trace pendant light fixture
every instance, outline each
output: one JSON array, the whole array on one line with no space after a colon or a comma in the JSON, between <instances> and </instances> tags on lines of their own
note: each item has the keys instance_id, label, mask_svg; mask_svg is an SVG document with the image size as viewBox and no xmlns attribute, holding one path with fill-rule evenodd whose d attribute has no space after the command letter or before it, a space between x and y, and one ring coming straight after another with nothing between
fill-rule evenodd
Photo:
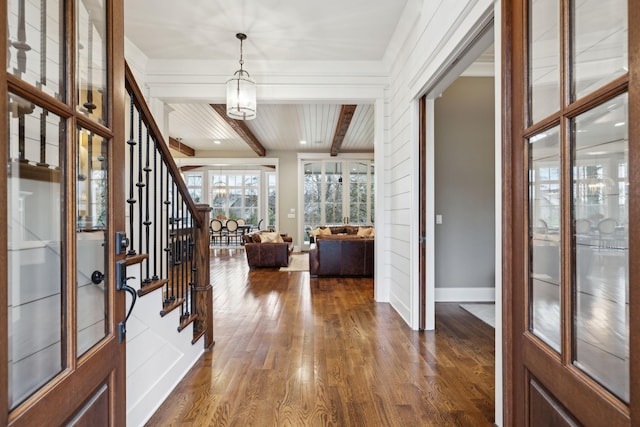
<instances>
[{"instance_id":1,"label":"pendant light fixture","mask_svg":"<svg viewBox=\"0 0 640 427\"><path fill-rule=\"evenodd\" d=\"M251 79L249 73L243 69L243 42L247 37L244 33L239 33L235 35L240 41L240 69L236 71L232 77L226 82L227 90L227 95L226 112L229 117L238 120L253 120L256 116L256 88L255 81Z\"/></svg>"}]
</instances>

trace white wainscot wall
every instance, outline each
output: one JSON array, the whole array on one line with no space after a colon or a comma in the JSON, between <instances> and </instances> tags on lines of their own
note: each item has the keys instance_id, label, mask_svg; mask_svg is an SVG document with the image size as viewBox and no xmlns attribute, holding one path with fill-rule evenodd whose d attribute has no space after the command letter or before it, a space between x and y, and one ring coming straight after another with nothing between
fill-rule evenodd
<instances>
[{"instance_id":1,"label":"white wainscot wall","mask_svg":"<svg viewBox=\"0 0 640 427\"><path fill-rule=\"evenodd\" d=\"M195 344L190 343L193 337L193 323L178 333L180 310L176 309L164 317L160 317L159 312L162 306L162 291L159 289L138 299L135 307L128 321L126 338L127 344L126 368L127 372L126 386L127 400L127 425L132 427L141 426L151 417L203 353L203 339L198 340ZM140 265L127 267L127 276L137 277L129 281L130 286L139 289ZM127 308L131 298L127 295Z\"/></svg>"}]
</instances>

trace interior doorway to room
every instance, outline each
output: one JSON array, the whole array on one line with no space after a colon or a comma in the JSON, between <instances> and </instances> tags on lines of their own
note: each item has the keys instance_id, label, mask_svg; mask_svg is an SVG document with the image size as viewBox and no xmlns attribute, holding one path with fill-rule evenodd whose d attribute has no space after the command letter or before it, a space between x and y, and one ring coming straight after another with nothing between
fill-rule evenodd
<instances>
[{"instance_id":1,"label":"interior doorway to room","mask_svg":"<svg viewBox=\"0 0 640 427\"><path fill-rule=\"evenodd\" d=\"M435 329L435 302L486 302L496 302L489 312L495 326L496 346L495 350L496 422L501 420L502 395L501 296L501 171L500 116L495 116L497 94L495 70L500 63L494 56L494 28L492 16L486 16L459 47L458 54L442 67L427 84L425 94L419 104L419 124L420 148L418 152L420 173L419 188L421 202L419 220L420 233L419 246L418 322L420 329L429 330Z\"/></svg>"},{"instance_id":2,"label":"interior doorway to room","mask_svg":"<svg viewBox=\"0 0 640 427\"><path fill-rule=\"evenodd\" d=\"M434 253L435 301L457 302L464 303L493 302L495 298L495 181L494 76L467 75L475 73L463 73L434 101L434 158L435 166L434 171L435 249ZM462 306L476 316L481 316L483 309L493 310L493 306L479 306L466 304ZM492 56L492 48L487 56Z\"/></svg>"},{"instance_id":3,"label":"interior doorway to room","mask_svg":"<svg viewBox=\"0 0 640 427\"><path fill-rule=\"evenodd\" d=\"M500 268L497 264L499 247L495 243L500 232L497 226L496 216L499 212L499 194L496 190L500 177L495 169L496 159L499 154L496 150L494 53L493 42L493 25L491 21L480 30L472 45L467 47L442 73L420 102L420 135L422 140L420 153L420 198L423 202L420 212L421 239L419 252L420 328L430 330L435 328L435 302L456 301L494 301Z\"/></svg>"}]
</instances>

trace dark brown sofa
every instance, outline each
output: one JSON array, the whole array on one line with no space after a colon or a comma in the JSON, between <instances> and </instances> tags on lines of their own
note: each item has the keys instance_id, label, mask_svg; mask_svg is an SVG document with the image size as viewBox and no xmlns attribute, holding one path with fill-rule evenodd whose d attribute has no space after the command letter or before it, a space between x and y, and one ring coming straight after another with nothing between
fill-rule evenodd
<instances>
[{"instance_id":1,"label":"dark brown sofa","mask_svg":"<svg viewBox=\"0 0 640 427\"><path fill-rule=\"evenodd\" d=\"M293 244L291 236L283 236L284 243L259 242L259 237L252 235L245 235L243 238L247 261L250 268L261 267L284 267L288 266L290 256L293 251Z\"/></svg>"},{"instance_id":2,"label":"dark brown sofa","mask_svg":"<svg viewBox=\"0 0 640 427\"><path fill-rule=\"evenodd\" d=\"M321 226L317 228L324 230L328 228L331 232L331 236L341 235L345 235L354 237L357 235L359 228L363 228L367 229L374 228L371 226L363 226L341 225L334 226ZM310 243L315 243L315 241L327 236L323 235L319 235L315 237L311 234L309 234L310 239Z\"/></svg>"},{"instance_id":3,"label":"dark brown sofa","mask_svg":"<svg viewBox=\"0 0 640 427\"><path fill-rule=\"evenodd\" d=\"M374 238L350 236L323 236L323 238L318 239L315 248L311 249L309 253L309 258L310 274L313 276L361 276L372 277L374 273Z\"/></svg>"}]
</instances>

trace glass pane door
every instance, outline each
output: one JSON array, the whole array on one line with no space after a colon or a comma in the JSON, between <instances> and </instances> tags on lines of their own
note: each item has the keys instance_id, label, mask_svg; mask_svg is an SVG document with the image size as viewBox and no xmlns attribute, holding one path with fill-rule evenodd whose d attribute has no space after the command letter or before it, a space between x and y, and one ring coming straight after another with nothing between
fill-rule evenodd
<instances>
[{"instance_id":1,"label":"glass pane door","mask_svg":"<svg viewBox=\"0 0 640 427\"><path fill-rule=\"evenodd\" d=\"M514 131L514 145L521 145L512 154L517 164L512 170L527 173L526 182L517 175L512 182L514 190L512 213L515 251L512 271L523 271L525 283L514 283L514 291L524 315L514 321L523 344L524 383L518 392L528 397L521 410L533 425L550 418L541 412L534 389L542 387L555 404L546 405L549 412L568 412L582 424L604 425L608 423L626 425L624 407L630 400L630 329L629 279L630 197L633 184L629 178L632 145L630 141L630 103L632 82L629 70L628 2L624 0L586 1L531 0L513 16L518 32L527 43L526 64L517 64L514 69L522 70L514 85L514 100L524 99L514 109L512 118L519 124ZM588 406L594 408L588 419L582 409ZM523 207L517 206L523 198L528 200ZM520 55L514 46L514 58Z\"/></svg>"},{"instance_id":2,"label":"glass pane door","mask_svg":"<svg viewBox=\"0 0 640 427\"><path fill-rule=\"evenodd\" d=\"M14 106L17 113L9 115L9 156L7 188L8 213L8 228L6 237L8 241L8 333L9 361L8 372L9 394L9 407L13 408L67 367L64 355L68 352L63 334L66 297L64 275L64 261L67 249L63 237L65 229L63 225L67 206L63 184L63 166L60 161L63 157L66 120L15 95L10 95L9 105Z\"/></svg>"},{"instance_id":3,"label":"glass pane door","mask_svg":"<svg viewBox=\"0 0 640 427\"><path fill-rule=\"evenodd\" d=\"M0 286L3 307L1 319L0 358L7 373L0 395L4 403L3 425L63 425L90 418L100 424L125 425L126 401L116 398L125 394L125 341L118 338L117 320L124 319L125 294L115 291L114 267L116 259L124 260L124 255L115 252L113 229L124 230L125 214L124 173L108 173L111 167L122 172L124 161L124 102L113 103L112 93L124 94L125 71L122 22L123 2L119 0L30 1L10 0L0 4L5 22L1 36L7 56L0 84L5 109L0 131L4 138L1 160L7 172L0 179L5 194L0 221L5 241L0 258L3 262L4 286Z\"/></svg>"},{"instance_id":4,"label":"glass pane door","mask_svg":"<svg viewBox=\"0 0 640 427\"><path fill-rule=\"evenodd\" d=\"M628 95L623 94L575 118L573 127L574 151L572 184L574 189L573 206L576 266L575 271L574 364L583 370L624 401L629 403L629 284L628 209L629 191L628 168Z\"/></svg>"},{"instance_id":5,"label":"glass pane door","mask_svg":"<svg viewBox=\"0 0 640 427\"><path fill-rule=\"evenodd\" d=\"M304 203L303 210L304 214L303 229L306 231L313 229L322 224L323 219L322 212L323 208L322 174L322 162L316 162L312 163L306 163L303 165L304 181ZM309 236L305 235L304 240L309 242Z\"/></svg>"},{"instance_id":6,"label":"glass pane door","mask_svg":"<svg viewBox=\"0 0 640 427\"><path fill-rule=\"evenodd\" d=\"M82 355L108 334L108 295L109 289L104 280L107 267L108 255L106 242L107 238L108 186L108 148L106 140L81 127L77 132L78 148L76 206L77 213L76 254L77 310L77 355Z\"/></svg>"},{"instance_id":7,"label":"glass pane door","mask_svg":"<svg viewBox=\"0 0 640 427\"><path fill-rule=\"evenodd\" d=\"M349 208L348 223L352 225L366 225L371 223L370 213L370 209L372 197L371 193L373 177L370 173L370 162L351 162L348 169L349 173Z\"/></svg>"},{"instance_id":8,"label":"glass pane door","mask_svg":"<svg viewBox=\"0 0 640 427\"><path fill-rule=\"evenodd\" d=\"M530 330L559 353L561 349L561 236L560 140L558 126L533 136L529 140L530 167L529 172L529 200L530 246L530 294L531 301Z\"/></svg>"},{"instance_id":9,"label":"glass pane door","mask_svg":"<svg viewBox=\"0 0 640 427\"><path fill-rule=\"evenodd\" d=\"M303 163L303 176L304 186L303 190L304 210L303 229L305 242L311 241L307 232L320 226L328 226L345 224L356 225L371 225L374 220L374 167L371 160L335 161L329 159L320 161Z\"/></svg>"},{"instance_id":10,"label":"glass pane door","mask_svg":"<svg viewBox=\"0 0 640 427\"><path fill-rule=\"evenodd\" d=\"M336 225L345 223L346 219L344 215L343 204L343 167L342 162L325 162L325 166L323 186L324 194L323 198L325 211L324 225Z\"/></svg>"}]
</instances>

